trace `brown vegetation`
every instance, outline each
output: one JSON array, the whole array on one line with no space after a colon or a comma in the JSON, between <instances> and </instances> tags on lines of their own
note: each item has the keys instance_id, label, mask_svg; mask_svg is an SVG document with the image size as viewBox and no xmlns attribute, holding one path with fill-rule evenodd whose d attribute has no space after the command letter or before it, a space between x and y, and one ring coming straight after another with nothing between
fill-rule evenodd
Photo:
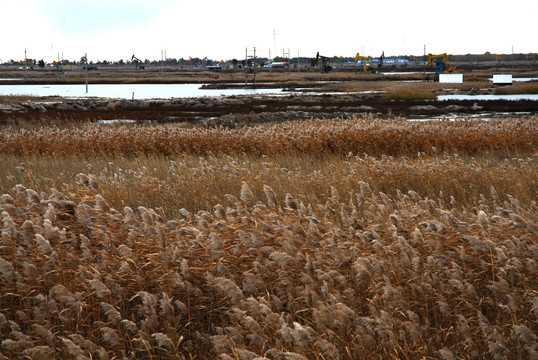
<instances>
[{"instance_id":1,"label":"brown vegetation","mask_svg":"<svg viewBox=\"0 0 538 360\"><path fill-rule=\"evenodd\" d=\"M415 91L405 89L407 90L402 90L387 92L384 94L385 99L392 100L434 100L438 97L432 92L426 91Z\"/></svg>"},{"instance_id":2,"label":"brown vegetation","mask_svg":"<svg viewBox=\"0 0 538 360\"><path fill-rule=\"evenodd\" d=\"M214 211L193 214L183 209L181 217L165 222L153 209L125 207L121 213L109 207L105 198L96 193L89 176L80 174L82 189L68 196L53 190L41 195L19 184L12 195L2 195L3 222L0 252L0 277L2 284L0 324L1 354L3 358L29 358L104 359L117 357L167 359L213 358L228 359L287 359L486 358L533 358L537 352L536 325L537 243L536 208L522 207L516 197L499 195L493 187L473 209L465 207L457 217L458 202L444 203L410 191L393 197L373 190L364 182L352 194L342 194L332 188L330 200L313 208L290 195L278 194L266 185L264 200L255 197L246 182L236 197L228 196L228 206L215 204Z\"/></svg>"},{"instance_id":3,"label":"brown vegetation","mask_svg":"<svg viewBox=\"0 0 538 360\"><path fill-rule=\"evenodd\" d=\"M64 129L44 127L30 132L26 130L3 131L0 137L0 154L60 156L75 154L82 157L112 157L137 156L146 154L163 155L193 154L200 155L215 153L236 154L244 153L257 155L278 154L324 155L329 154L365 153L369 155L414 156L421 152L431 153L434 146L439 152L456 152L460 154L472 155L484 152L502 152L506 154L513 152L533 153L537 147L538 118L501 120L486 122L479 120L409 122L405 120L390 120L376 119L369 115L354 119L334 121L316 120L244 127L238 129L197 127L193 128L174 127L126 126L112 127L94 126Z\"/></svg>"},{"instance_id":4,"label":"brown vegetation","mask_svg":"<svg viewBox=\"0 0 538 360\"><path fill-rule=\"evenodd\" d=\"M262 185L269 185L279 193L292 193L301 201L307 204L325 203L330 196L329 184L341 193L348 194L354 192L362 182L368 182L374 191L381 191L395 197L398 191L405 192L412 190L425 196L449 202L452 198L465 207L473 206L483 193L488 193L491 187L504 194L516 194L521 204L529 205L535 197L535 159L520 157L508 160L501 157L483 155L473 158L448 155L422 156L414 159L386 157L326 155L322 157L294 155L274 155L258 157L250 155L226 156L221 154L201 157L193 155L170 157L144 156L132 159L87 159L75 157L56 158L5 156L0 171L0 190L7 193L18 184L31 187L39 193L48 191L52 187L66 193L75 192L81 182L76 175L90 171L92 182L115 208L143 206L156 209L164 219L174 219L178 214L178 208L184 208L194 213L200 210L211 211L214 204L222 201L223 193L236 194L239 190L240 181L246 181L252 185L257 196L262 196Z\"/></svg>"},{"instance_id":5,"label":"brown vegetation","mask_svg":"<svg viewBox=\"0 0 538 360\"><path fill-rule=\"evenodd\" d=\"M524 94L538 94L538 83L523 83L525 84L520 84L507 87L499 87L495 88L494 93L498 95Z\"/></svg>"},{"instance_id":6,"label":"brown vegetation","mask_svg":"<svg viewBox=\"0 0 538 360\"><path fill-rule=\"evenodd\" d=\"M414 122L367 117L347 120L320 120L228 128L193 128L134 126L19 129L4 128L0 138L0 216L0 359L112 359L116 358L173 359L442 359L528 359L538 356L538 249L536 153L537 118Z\"/></svg>"}]
</instances>

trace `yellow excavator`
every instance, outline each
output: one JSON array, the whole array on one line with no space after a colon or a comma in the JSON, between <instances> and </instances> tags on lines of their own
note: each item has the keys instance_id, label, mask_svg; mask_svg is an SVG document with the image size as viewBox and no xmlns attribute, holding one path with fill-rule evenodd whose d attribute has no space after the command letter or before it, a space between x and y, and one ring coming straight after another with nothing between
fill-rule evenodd
<instances>
[{"instance_id":1,"label":"yellow excavator","mask_svg":"<svg viewBox=\"0 0 538 360\"><path fill-rule=\"evenodd\" d=\"M428 67L434 65L436 74L445 73L451 73L457 68L454 66L450 66L449 62L448 61L448 57L446 53L442 54L434 55L430 54L429 53L427 59L428 63Z\"/></svg>"}]
</instances>

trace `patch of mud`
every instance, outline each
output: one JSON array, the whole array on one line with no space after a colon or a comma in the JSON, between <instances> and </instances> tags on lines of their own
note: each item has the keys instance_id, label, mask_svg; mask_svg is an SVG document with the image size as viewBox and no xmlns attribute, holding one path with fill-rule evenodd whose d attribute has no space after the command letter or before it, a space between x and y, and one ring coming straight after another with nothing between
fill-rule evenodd
<instances>
[{"instance_id":1,"label":"patch of mud","mask_svg":"<svg viewBox=\"0 0 538 360\"><path fill-rule=\"evenodd\" d=\"M438 111L439 109L439 108L432 105L414 105L416 106L411 106L409 109L412 111Z\"/></svg>"},{"instance_id":2,"label":"patch of mud","mask_svg":"<svg viewBox=\"0 0 538 360\"><path fill-rule=\"evenodd\" d=\"M401 117L406 118L448 116L453 114L464 116L486 113L518 114L527 113L532 115L538 113L538 101L524 100L519 101L497 100L482 101L460 100L412 100L402 101L386 100L381 96L369 94L323 94L317 95L288 94L278 97L267 95L241 96L232 96L220 98L186 98L166 100L74 99L65 99L61 101L54 97L49 99L38 98L34 101L0 101L0 124L18 120L46 122L54 123L56 118L68 122L95 122L99 120L118 119L130 119L138 121L152 120L158 123L201 123L200 119L211 119L203 123L207 126L214 124L228 124L234 127L238 124L280 121L308 118L340 118L369 113L382 117Z\"/></svg>"}]
</instances>

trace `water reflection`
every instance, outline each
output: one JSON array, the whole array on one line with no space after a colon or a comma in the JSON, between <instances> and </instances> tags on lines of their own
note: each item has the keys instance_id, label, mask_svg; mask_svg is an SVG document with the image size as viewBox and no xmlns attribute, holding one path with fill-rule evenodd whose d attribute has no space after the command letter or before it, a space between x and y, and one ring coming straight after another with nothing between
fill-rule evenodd
<instances>
[{"instance_id":1,"label":"water reflection","mask_svg":"<svg viewBox=\"0 0 538 360\"><path fill-rule=\"evenodd\" d=\"M524 100L538 100L538 94L524 94L502 95L489 95L485 94L483 95L439 95L437 100L511 100L515 101Z\"/></svg>"},{"instance_id":2,"label":"water reflection","mask_svg":"<svg viewBox=\"0 0 538 360\"><path fill-rule=\"evenodd\" d=\"M67 85L64 84L60 85L0 85L0 95L19 95L38 96L42 97L49 96L72 97L93 97L127 99L162 99L210 96L208 97L239 95L266 94L274 94L282 92L282 89L201 89L201 84L90 84L86 94L86 88L84 84L79 84Z\"/></svg>"}]
</instances>

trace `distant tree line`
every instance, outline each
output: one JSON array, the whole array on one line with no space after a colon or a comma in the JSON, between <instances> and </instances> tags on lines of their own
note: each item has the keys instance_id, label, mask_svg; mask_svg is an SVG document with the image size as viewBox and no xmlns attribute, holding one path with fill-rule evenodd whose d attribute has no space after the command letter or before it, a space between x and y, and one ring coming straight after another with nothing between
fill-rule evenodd
<instances>
[{"instance_id":1,"label":"distant tree line","mask_svg":"<svg viewBox=\"0 0 538 360\"><path fill-rule=\"evenodd\" d=\"M515 61L520 62L524 61L531 62L538 60L538 54L534 53L498 54L487 52L483 54L473 54L457 55L447 54L451 62L466 62L471 63L486 62ZM195 57L186 59L169 58L164 61L168 66L200 67L217 64L221 61L211 59ZM272 59L265 58L247 59L246 66L262 66L272 61L277 62L288 62L291 64L303 63L301 64L312 64L316 57L285 58L278 56ZM26 66L32 68L37 66L42 69L48 65L43 59L39 60L29 58L24 60L11 60L4 63L12 65ZM132 64L131 60L120 59L116 61L101 60L97 61L90 61L88 65L127 65ZM399 55L394 56L387 56L387 58L393 58L406 59L410 62L421 62L425 60L425 56ZM354 56L345 57L339 56L335 56L330 58L331 63L345 63L354 62ZM245 60L232 59L225 61L235 67L245 66ZM146 65L161 66L164 60L152 60L146 59L142 62ZM73 61L65 59L60 61L61 65L76 65L81 64L81 61ZM376 59L376 57L371 58Z\"/></svg>"}]
</instances>

